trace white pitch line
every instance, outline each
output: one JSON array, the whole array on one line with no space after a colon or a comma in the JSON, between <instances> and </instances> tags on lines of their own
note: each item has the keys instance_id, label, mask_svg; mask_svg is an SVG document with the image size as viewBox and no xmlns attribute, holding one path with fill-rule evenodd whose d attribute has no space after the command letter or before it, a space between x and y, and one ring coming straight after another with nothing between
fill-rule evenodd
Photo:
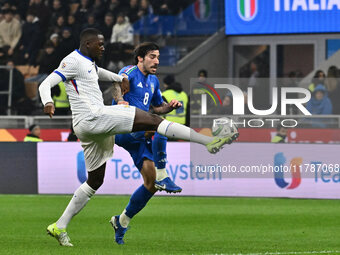
<instances>
[{"instance_id":1,"label":"white pitch line","mask_svg":"<svg viewBox=\"0 0 340 255\"><path fill-rule=\"evenodd\" d=\"M340 251L307 251L303 252L274 252L256 253L242 253L224 254L218 254L221 255L294 255L311 254L336 254L340 253Z\"/></svg>"}]
</instances>

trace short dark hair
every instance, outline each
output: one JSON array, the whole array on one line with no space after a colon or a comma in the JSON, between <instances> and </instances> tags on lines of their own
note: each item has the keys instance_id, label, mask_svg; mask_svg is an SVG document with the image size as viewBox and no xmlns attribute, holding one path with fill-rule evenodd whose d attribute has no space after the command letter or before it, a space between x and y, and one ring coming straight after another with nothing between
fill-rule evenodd
<instances>
[{"instance_id":1,"label":"short dark hair","mask_svg":"<svg viewBox=\"0 0 340 255\"><path fill-rule=\"evenodd\" d=\"M200 76L202 74L206 79L208 77L208 73L205 69L201 69L200 71L199 69L198 76Z\"/></svg>"},{"instance_id":2,"label":"short dark hair","mask_svg":"<svg viewBox=\"0 0 340 255\"><path fill-rule=\"evenodd\" d=\"M92 28L88 28L86 29L85 29L81 32L80 36L80 40L81 44L85 41L90 39L90 38L94 36L99 36L97 35L102 34L98 29Z\"/></svg>"},{"instance_id":3,"label":"short dark hair","mask_svg":"<svg viewBox=\"0 0 340 255\"><path fill-rule=\"evenodd\" d=\"M174 75L170 74L166 76L163 80L164 83L168 85L170 85L175 82L175 80Z\"/></svg>"},{"instance_id":4,"label":"short dark hair","mask_svg":"<svg viewBox=\"0 0 340 255\"><path fill-rule=\"evenodd\" d=\"M36 127L40 127L38 125L34 124L33 124L29 126L29 131L32 132Z\"/></svg>"},{"instance_id":5,"label":"short dark hair","mask_svg":"<svg viewBox=\"0 0 340 255\"><path fill-rule=\"evenodd\" d=\"M138 56L144 58L147 54L148 52L156 50L159 50L159 46L155 43L151 42L144 42L136 47L134 51L135 58L135 62L136 66L138 63Z\"/></svg>"}]
</instances>

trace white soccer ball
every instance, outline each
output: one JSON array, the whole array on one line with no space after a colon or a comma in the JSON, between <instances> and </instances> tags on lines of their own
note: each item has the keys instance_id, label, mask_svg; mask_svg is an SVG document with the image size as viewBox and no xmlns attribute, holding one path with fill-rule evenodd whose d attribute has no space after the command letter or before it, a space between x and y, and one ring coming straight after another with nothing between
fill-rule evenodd
<instances>
[{"instance_id":1,"label":"white soccer ball","mask_svg":"<svg viewBox=\"0 0 340 255\"><path fill-rule=\"evenodd\" d=\"M222 117L224 118L214 119L212 129L212 135L218 137L225 137L237 132L237 128L236 127L233 123L232 120L226 117Z\"/></svg>"}]
</instances>

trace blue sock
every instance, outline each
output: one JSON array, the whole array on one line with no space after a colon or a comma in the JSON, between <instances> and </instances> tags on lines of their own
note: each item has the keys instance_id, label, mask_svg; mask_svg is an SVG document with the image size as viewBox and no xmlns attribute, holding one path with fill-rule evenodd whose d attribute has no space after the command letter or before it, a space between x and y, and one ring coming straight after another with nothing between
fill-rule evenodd
<instances>
[{"instance_id":1,"label":"blue sock","mask_svg":"<svg viewBox=\"0 0 340 255\"><path fill-rule=\"evenodd\" d=\"M162 169L166 167L167 160L166 147L167 142L168 138L156 132L154 136L154 138L152 142L152 148L155 165L157 168L158 169Z\"/></svg>"},{"instance_id":2,"label":"blue sock","mask_svg":"<svg viewBox=\"0 0 340 255\"><path fill-rule=\"evenodd\" d=\"M130 218L131 218L144 208L147 203L153 195L153 194L148 191L145 187L144 185L141 185L132 195L130 199L129 203L126 208L126 212L125 214Z\"/></svg>"}]
</instances>

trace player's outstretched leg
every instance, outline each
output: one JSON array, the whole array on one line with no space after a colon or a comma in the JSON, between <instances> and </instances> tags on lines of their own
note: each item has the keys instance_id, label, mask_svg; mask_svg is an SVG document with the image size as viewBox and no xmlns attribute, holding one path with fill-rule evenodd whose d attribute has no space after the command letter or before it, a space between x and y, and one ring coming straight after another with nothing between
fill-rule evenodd
<instances>
[{"instance_id":1,"label":"player's outstretched leg","mask_svg":"<svg viewBox=\"0 0 340 255\"><path fill-rule=\"evenodd\" d=\"M237 130L233 133L229 134L224 137L211 137L203 135L198 133L192 129L181 124L162 119L157 115L148 113L137 108L136 107L136 112L132 132L139 131L156 131L160 134L165 136L169 138L179 139L193 142L205 145L210 153L216 153L226 144L231 144L239 135Z\"/></svg>"},{"instance_id":2,"label":"player's outstretched leg","mask_svg":"<svg viewBox=\"0 0 340 255\"><path fill-rule=\"evenodd\" d=\"M142 210L157 190L155 189L154 185L156 174L154 164L151 160L145 159L143 162L143 166L141 170L142 175L144 180L144 184L142 185L133 193L127 206L123 211L121 215L117 215L112 217L110 221L115 231L115 241L119 244L125 244L123 239L126 232L129 224L131 220L136 214Z\"/></svg>"},{"instance_id":3,"label":"player's outstretched leg","mask_svg":"<svg viewBox=\"0 0 340 255\"><path fill-rule=\"evenodd\" d=\"M66 231L67 226L71 219L82 210L90 199L95 193L98 188L100 187L103 182L104 177L105 173L105 168L106 164L103 164L102 166L95 170L88 173L88 180L81 185L75 192L72 198L61 217L58 220L58 221L52 224L47 227L47 233L53 237L56 238L60 245L69 247L73 246L69 237Z\"/></svg>"},{"instance_id":4,"label":"player's outstretched leg","mask_svg":"<svg viewBox=\"0 0 340 255\"><path fill-rule=\"evenodd\" d=\"M155 185L156 189L160 190L160 191L164 190L169 193L178 193L182 191L182 188L176 185L170 178L166 170L167 156L166 151L167 137L163 136L156 132L153 139L152 144L152 150L155 164L156 168L156 180Z\"/></svg>"}]
</instances>

